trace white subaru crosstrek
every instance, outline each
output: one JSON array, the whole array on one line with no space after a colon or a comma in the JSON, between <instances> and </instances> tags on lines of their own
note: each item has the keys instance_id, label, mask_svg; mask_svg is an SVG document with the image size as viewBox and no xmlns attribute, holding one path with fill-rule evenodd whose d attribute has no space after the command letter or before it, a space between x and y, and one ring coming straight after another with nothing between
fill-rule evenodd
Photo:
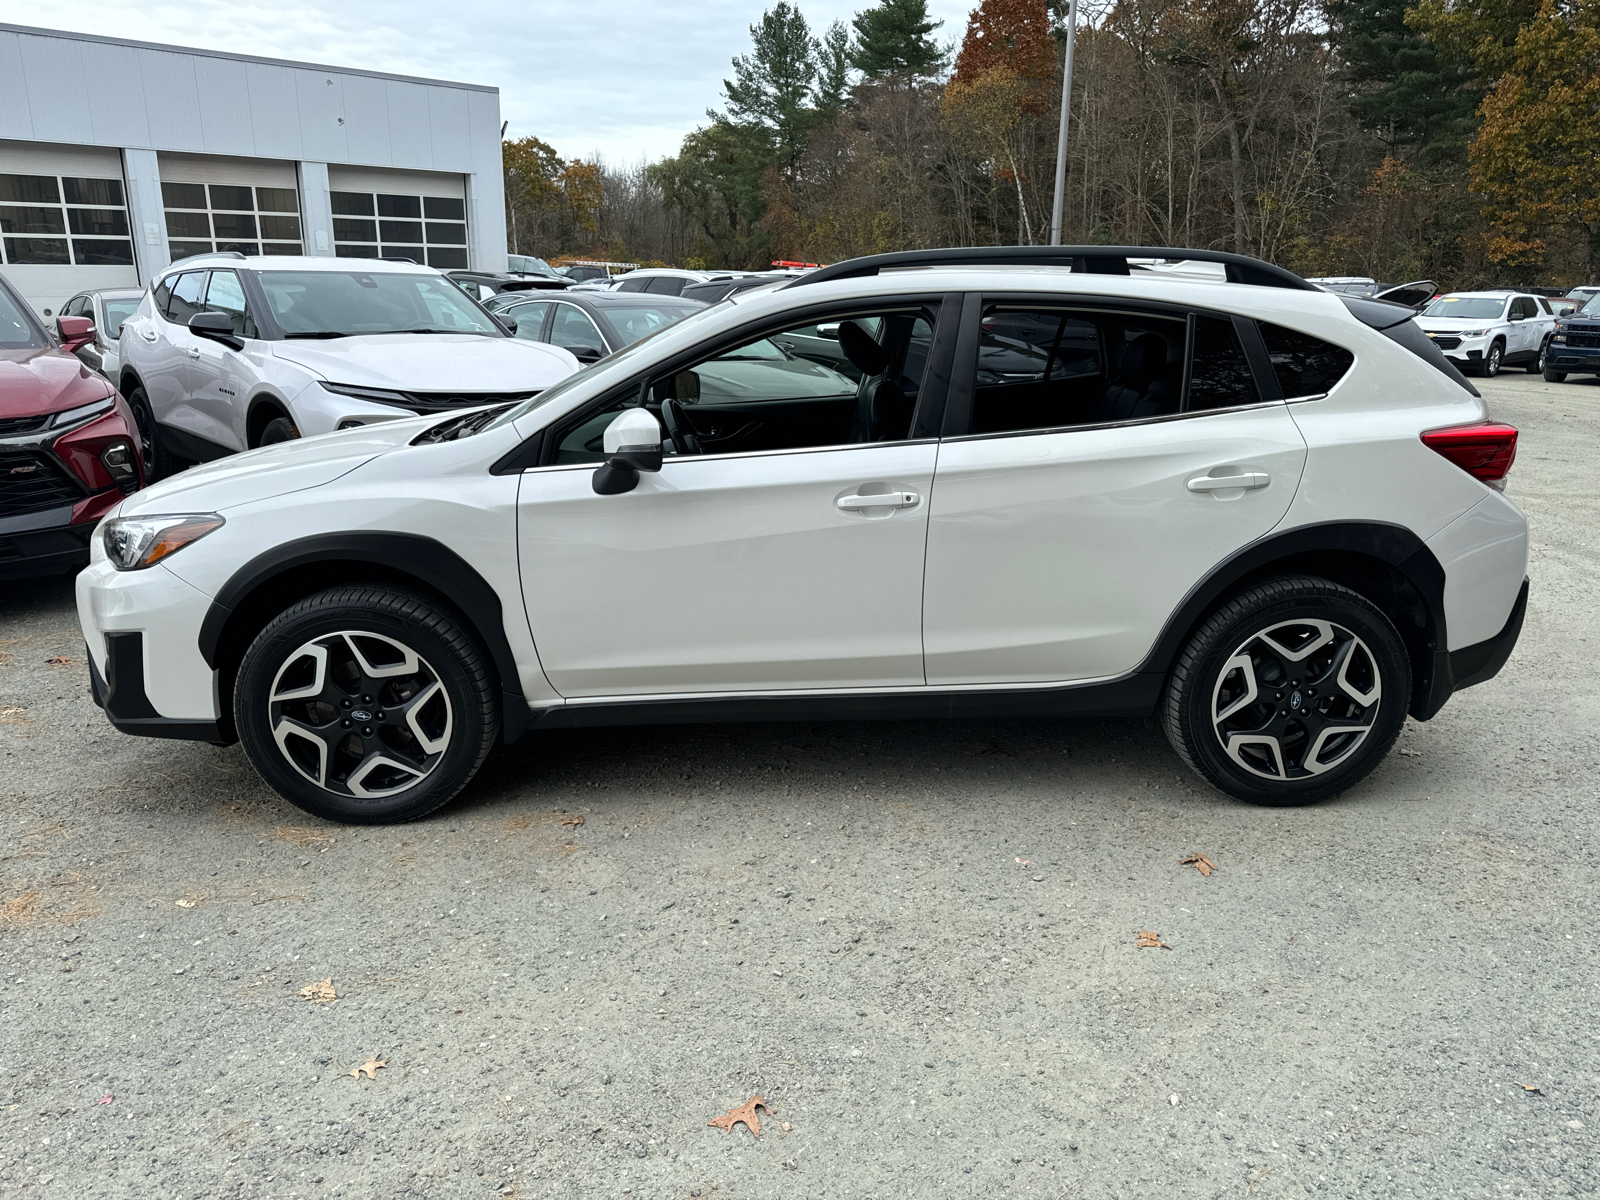
<instances>
[{"instance_id":1,"label":"white subaru crosstrek","mask_svg":"<svg viewBox=\"0 0 1600 1200\"><path fill-rule=\"evenodd\" d=\"M1502 491L1517 442L1400 306L1328 294L1267 263L1217 252L1099 248L988 248L903 253L847 262L701 310L526 401L378 424L208 464L129 497L102 523L76 588L95 695L117 729L142 735L242 742L257 770L292 803L335 821L380 822L417 818L460 791L495 745L529 729L653 722L1157 712L1178 755L1225 793L1265 804L1313 801L1350 787L1386 756L1408 713L1427 720L1459 689L1494 676L1512 651L1526 610L1527 524ZM1220 263L1215 282L1140 269L1139 255ZM796 353L828 342L837 356Z\"/></svg>"},{"instance_id":2,"label":"white subaru crosstrek","mask_svg":"<svg viewBox=\"0 0 1600 1200\"><path fill-rule=\"evenodd\" d=\"M225 252L182 259L162 274L122 329L117 383L141 428L147 478L166 476L179 461L202 462L255 447L365 424L531 397L580 368L566 350L511 337L507 327L470 300L443 273L414 263L384 260L246 256Z\"/></svg>"}]
</instances>

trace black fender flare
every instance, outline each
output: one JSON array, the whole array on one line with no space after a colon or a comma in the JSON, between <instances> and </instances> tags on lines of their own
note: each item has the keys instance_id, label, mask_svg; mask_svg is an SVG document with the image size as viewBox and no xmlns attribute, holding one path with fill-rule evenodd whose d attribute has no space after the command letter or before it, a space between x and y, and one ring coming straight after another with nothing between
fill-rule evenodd
<instances>
[{"instance_id":1,"label":"black fender flare","mask_svg":"<svg viewBox=\"0 0 1600 1200\"><path fill-rule=\"evenodd\" d=\"M498 674L503 698L502 725L507 742L520 735L528 726L528 712L515 659L505 633L502 602L496 590L459 554L432 538L414 534L380 531L353 531L315 535L287 542L261 553L238 569L216 594L202 622L197 645L208 666L217 671L228 624L240 606L260 588L288 572L317 563L367 563L382 568L386 576L409 575L448 600L463 614L490 654Z\"/></svg>"},{"instance_id":2,"label":"black fender flare","mask_svg":"<svg viewBox=\"0 0 1600 1200\"><path fill-rule=\"evenodd\" d=\"M1317 556L1329 556L1331 562L1350 555L1381 562L1401 576L1420 595L1427 619L1418 628L1401 630L1412 653L1414 674L1410 712L1423 721L1435 714L1455 689L1449 658L1444 596L1445 573L1436 556L1415 532L1399 524L1371 521L1339 521L1305 525L1271 533L1237 551L1195 585L1170 617L1138 672L1166 675L1188 637L1201 620L1227 596L1254 578L1268 577L1277 566L1317 575Z\"/></svg>"}]
</instances>

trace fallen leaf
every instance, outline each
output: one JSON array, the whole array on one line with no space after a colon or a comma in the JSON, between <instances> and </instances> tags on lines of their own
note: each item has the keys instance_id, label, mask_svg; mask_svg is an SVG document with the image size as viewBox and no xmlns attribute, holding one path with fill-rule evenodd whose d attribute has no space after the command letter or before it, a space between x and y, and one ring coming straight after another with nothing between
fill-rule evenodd
<instances>
[{"instance_id":1,"label":"fallen leaf","mask_svg":"<svg viewBox=\"0 0 1600 1200\"><path fill-rule=\"evenodd\" d=\"M706 1125L718 1127L731 1134L733 1126L742 1121L756 1138L760 1136L760 1122L755 1110L759 1107L766 1107L763 1097L758 1094L742 1105L708 1121Z\"/></svg>"},{"instance_id":2,"label":"fallen leaf","mask_svg":"<svg viewBox=\"0 0 1600 1200\"><path fill-rule=\"evenodd\" d=\"M1159 948L1172 949L1172 947L1160 940L1160 935L1153 931L1144 930L1139 932L1136 942L1137 948Z\"/></svg>"},{"instance_id":3,"label":"fallen leaf","mask_svg":"<svg viewBox=\"0 0 1600 1200\"><path fill-rule=\"evenodd\" d=\"M1032 861L1024 858L1018 857L1014 858L1014 860L1017 864L1024 865L1032 865Z\"/></svg>"},{"instance_id":4,"label":"fallen leaf","mask_svg":"<svg viewBox=\"0 0 1600 1200\"><path fill-rule=\"evenodd\" d=\"M301 989L299 994L306 1000L316 1003L328 1003L339 999L331 978L327 978Z\"/></svg>"},{"instance_id":5,"label":"fallen leaf","mask_svg":"<svg viewBox=\"0 0 1600 1200\"><path fill-rule=\"evenodd\" d=\"M176 906L186 909L194 909L206 899L205 895L196 891L190 891L174 902Z\"/></svg>"},{"instance_id":6,"label":"fallen leaf","mask_svg":"<svg viewBox=\"0 0 1600 1200\"><path fill-rule=\"evenodd\" d=\"M345 1074L359 1078L364 1072L369 1079L375 1079L378 1070L388 1066L389 1058L379 1059L374 1056L369 1058L367 1062L354 1068Z\"/></svg>"},{"instance_id":7,"label":"fallen leaf","mask_svg":"<svg viewBox=\"0 0 1600 1200\"><path fill-rule=\"evenodd\" d=\"M564 817L561 821L561 825L576 828L582 826L585 822L585 817L582 815Z\"/></svg>"},{"instance_id":8,"label":"fallen leaf","mask_svg":"<svg viewBox=\"0 0 1600 1200\"><path fill-rule=\"evenodd\" d=\"M1420 757L1422 756L1421 752L1408 749L1403 749L1399 751L1401 755L1411 757Z\"/></svg>"},{"instance_id":9,"label":"fallen leaf","mask_svg":"<svg viewBox=\"0 0 1600 1200\"><path fill-rule=\"evenodd\" d=\"M26 722L26 709L18 706L7 706L0 709L0 723L11 724L21 724Z\"/></svg>"},{"instance_id":10,"label":"fallen leaf","mask_svg":"<svg viewBox=\"0 0 1600 1200\"><path fill-rule=\"evenodd\" d=\"M1216 866L1209 858L1202 854L1194 853L1180 860L1180 865L1194 865L1201 874L1208 877L1216 870Z\"/></svg>"},{"instance_id":11,"label":"fallen leaf","mask_svg":"<svg viewBox=\"0 0 1600 1200\"><path fill-rule=\"evenodd\" d=\"M1544 1096L1542 1089L1536 1086L1518 1083L1517 1086L1521 1087L1526 1092L1532 1095Z\"/></svg>"},{"instance_id":12,"label":"fallen leaf","mask_svg":"<svg viewBox=\"0 0 1600 1200\"><path fill-rule=\"evenodd\" d=\"M106 1094L92 1103L95 1105L106 1105L112 1103L114 1100L114 1095L110 1094Z\"/></svg>"},{"instance_id":13,"label":"fallen leaf","mask_svg":"<svg viewBox=\"0 0 1600 1200\"><path fill-rule=\"evenodd\" d=\"M46 658L44 662L49 665L69 665L78 660L64 655L53 655Z\"/></svg>"}]
</instances>

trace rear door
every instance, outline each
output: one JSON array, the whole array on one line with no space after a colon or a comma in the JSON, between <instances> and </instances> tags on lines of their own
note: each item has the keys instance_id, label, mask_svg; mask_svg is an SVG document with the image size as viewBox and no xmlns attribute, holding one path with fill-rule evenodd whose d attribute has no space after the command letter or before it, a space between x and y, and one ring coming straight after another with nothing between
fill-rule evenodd
<instances>
[{"instance_id":1,"label":"rear door","mask_svg":"<svg viewBox=\"0 0 1600 1200\"><path fill-rule=\"evenodd\" d=\"M929 685L1036 683L1108 679L1136 668L1188 591L1216 565L1275 526L1289 507L1303 468L1307 448L1283 401L1254 324L1216 313L991 299L985 303L976 350L955 372L931 504L924 612L925 661Z\"/></svg>"}]
</instances>

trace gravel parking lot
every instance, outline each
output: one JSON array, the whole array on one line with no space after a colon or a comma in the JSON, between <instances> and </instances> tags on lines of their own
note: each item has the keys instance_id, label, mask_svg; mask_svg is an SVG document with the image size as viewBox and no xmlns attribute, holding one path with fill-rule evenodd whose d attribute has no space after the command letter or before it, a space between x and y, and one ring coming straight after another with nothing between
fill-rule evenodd
<instances>
[{"instance_id":1,"label":"gravel parking lot","mask_svg":"<svg viewBox=\"0 0 1600 1200\"><path fill-rule=\"evenodd\" d=\"M1522 642L1503 675L1406 730L1387 764L1345 797L1305 810L1252 809L1214 793L1184 771L1154 724L1137 720L703 726L535 735L498 757L462 800L418 825L357 830L317 824L267 791L238 749L122 738L91 704L69 582L0 586L0 1195L22 1197L1196 1197L1566 1197L1600 1190L1595 954L1600 614L1600 381L1554 385L1516 373L1479 385L1523 436L1510 490L1533 522L1533 590ZM706 1124L759 1093L761 1136ZM1194 852L1217 864L1209 878L1179 860ZM1137 948L1143 929L1171 948Z\"/></svg>"}]
</instances>

